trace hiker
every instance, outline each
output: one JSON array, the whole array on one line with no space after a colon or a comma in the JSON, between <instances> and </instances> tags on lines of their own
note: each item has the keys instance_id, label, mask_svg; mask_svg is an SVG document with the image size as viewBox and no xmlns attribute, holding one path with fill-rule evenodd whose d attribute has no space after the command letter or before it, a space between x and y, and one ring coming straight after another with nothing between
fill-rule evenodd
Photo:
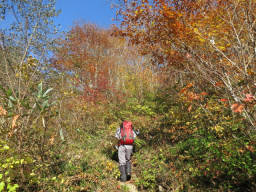
<instances>
[{"instance_id":1,"label":"hiker","mask_svg":"<svg viewBox=\"0 0 256 192\"><path fill-rule=\"evenodd\" d=\"M119 161L120 179L123 183L124 182L131 179L131 157L133 150L133 146L134 140L139 133L139 132L134 130L133 127L132 122L128 121L123 121L120 126L117 129L115 136L118 140L118 157Z\"/></svg>"}]
</instances>

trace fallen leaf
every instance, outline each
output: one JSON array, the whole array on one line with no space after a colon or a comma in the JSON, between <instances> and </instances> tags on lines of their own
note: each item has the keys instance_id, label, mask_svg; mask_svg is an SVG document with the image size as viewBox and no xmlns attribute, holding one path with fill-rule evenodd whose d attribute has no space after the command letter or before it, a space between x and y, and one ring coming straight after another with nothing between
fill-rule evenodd
<instances>
[{"instance_id":1,"label":"fallen leaf","mask_svg":"<svg viewBox=\"0 0 256 192\"><path fill-rule=\"evenodd\" d=\"M188 108L188 112L190 112L192 110L192 106L191 104Z\"/></svg>"},{"instance_id":2,"label":"fallen leaf","mask_svg":"<svg viewBox=\"0 0 256 192\"><path fill-rule=\"evenodd\" d=\"M243 111L244 107L244 105L243 104L235 103L236 104L232 104L231 108L233 112L237 113L241 113Z\"/></svg>"},{"instance_id":3,"label":"fallen leaf","mask_svg":"<svg viewBox=\"0 0 256 192\"><path fill-rule=\"evenodd\" d=\"M244 99L243 100L243 101L248 102L252 102L254 100L254 96L251 94L246 94Z\"/></svg>"},{"instance_id":4,"label":"fallen leaf","mask_svg":"<svg viewBox=\"0 0 256 192\"><path fill-rule=\"evenodd\" d=\"M219 87L223 86L223 82L219 81L220 82L216 82L215 85L215 86Z\"/></svg>"},{"instance_id":5,"label":"fallen leaf","mask_svg":"<svg viewBox=\"0 0 256 192\"><path fill-rule=\"evenodd\" d=\"M2 116L3 114L3 116L7 114L7 112L1 105L0 107L0 116Z\"/></svg>"},{"instance_id":6,"label":"fallen leaf","mask_svg":"<svg viewBox=\"0 0 256 192\"><path fill-rule=\"evenodd\" d=\"M16 115L13 117L12 124L12 128L15 128L17 126L16 122L19 116L20 115Z\"/></svg>"}]
</instances>

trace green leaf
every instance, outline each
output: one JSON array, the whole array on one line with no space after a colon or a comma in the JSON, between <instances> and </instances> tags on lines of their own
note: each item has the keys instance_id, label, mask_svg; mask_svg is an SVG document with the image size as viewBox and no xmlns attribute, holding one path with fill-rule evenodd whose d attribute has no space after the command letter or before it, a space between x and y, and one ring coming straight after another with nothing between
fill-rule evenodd
<instances>
[{"instance_id":1,"label":"green leaf","mask_svg":"<svg viewBox=\"0 0 256 192\"><path fill-rule=\"evenodd\" d=\"M16 189L19 187L18 184L13 184L15 185L8 184L7 188L8 190L8 192L16 192Z\"/></svg>"},{"instance_id":2,"label":"green leaf","mask_svg":"<svg viewBox=\"0 0 256 192\"><path fill-rule=\"evenodd\" d=\"M39 103L37 102L36 101L36 105L40 111L42 109Z\"/></svg>"},{"instance_id":3,"label":"green leaf","mask_svg":"<svg viewBox=\"0 0 256 192\"><path fill-rule=\"evenodd\" d=\"M49 92L53 90L53 88L50 88L46 91L45 92L43 95L43 97L46 97Z\"/></svg>"},{"instance_id":4,"label":"green leaf","mask_svg":"<svg viewBox=\"0 0 256 192\"><path fill-rule=\"evenodd\" d=\"M0 87L0 88L6 96L7 97L11 96L12 94L12 93L11 89L6 90L1 84Z\"/></svg>"},{"instance_id":5,"label":"green leaf","mask_svg":"<svg viewBox=\"0 0 256 192\"><path fill-rule=\"evenodd\" d=\"M13 117L14 115L15 114L11 111L8 111L8 117Z\"/></svg>"},{"instance_id":6,"label":"green leaf","mask_svg":"<svg viewBox=\"0 0 256 192\"><path fill-rule=\"evenodd\" d=\"M42 97L43 88L42 87L42 81L38 86L38 93L37 97L40 98Z\"/></svg>"},{"instance_id":7,"label":"green leaf","mask_svg":"<svg viewBox=\"0 0 256 192\"><path fill-rule=\"evenodd\" d=\"M0 192L2 192L4 190L5 184L3 181L1 182L0 183Z\"/></svg>"},{"instance_id":8,"label":"green leaf","mask_svg":"<svg viewBox=\"0 0 256 192\"><path fill-rule=\"evenodd\" d=\"M13 96L9 96L9 99L15 102L16 100Z\"/></svg>"},{"instance_id":9,"label":"green leaf","mask_svg":"<svg viewBox=\"0 0 256 192\"><path fill-rule=\"evenodd\" d=\"M24 159L21 159L20 162L20 164L23 164L24 163Z\"/></svg>"},{"instance_id":10,"label":"green leaf","mask_svg":"<svg viewBox=\"0 0 256 192\"><path fill-rule=\"evenodd\" d=\"M4 94L8 95L6 93L6 91L2 85L0 85L0 89L4 92Z\"/></svg>"},{"instance_id":11,"label":"green leaf","mask_svg":"<svg viewBox=\"0 0 256 192\"><path fill-rule=\"evenodd\" d=\"M28 103L26 103L23 101L21 101L21 105L27 109L31 109L31 108Z\"/></svg>"},{"instance_id":12,"label":"green leaf","mask_svg":"<svg viewBox=\"0 0 256 192\"><path fill-rule=\"evenodd\" d=\"M58 102L56 101L55 101L50 104L51 106L56 104Z\"/></svg>"},{"instance_id":13,"label":"green leaf","mask_svg":"<svg viewBox=\"0 0 256 192\"><path fill-rule=\"evenodd\" d=\"M59 132L60 136L62 141L64 141L64 137L62 129L62 127Z\"/></svg>"},{"instance_id":14,"label":"green leaf","mask_svg":"<svg viewBox=\"0 0 256 192\"><path fill-rule=\"evenodd\" d=\"M13 106L13 102L12 104L11 100L8 100L8 107L12 108Z\"/></svg>"},{"instance_id":15,"label":"green leaf","mask_svg":"<svg viewBox=\"0 0 256 192\"><path fill-rule=\"evenodd\" d=\"M2 148L5 150L9 150L10 149L9 146L6 145Z\"/></svg>"},{"instance_id":16,"label":"green leaf","mask_svg":"<svg viewBox=\"0 0 256 192\"><path fill-rule=\"evenodd\" d=\"M42 109L44 109L48 107L49 107L49 105L48 100L45 100L42 105Z\"/></svg>"},{"instance_id":17,"label":"green leaf","mask_svg":"<svg viewBox=\"0 0 256 192\"><path fill-rule=\"evenodd\" d=\"M6 94L9 98L12 94L12 93L11 89L8 89L6 92Z\"/></svg>"}]
</instances>

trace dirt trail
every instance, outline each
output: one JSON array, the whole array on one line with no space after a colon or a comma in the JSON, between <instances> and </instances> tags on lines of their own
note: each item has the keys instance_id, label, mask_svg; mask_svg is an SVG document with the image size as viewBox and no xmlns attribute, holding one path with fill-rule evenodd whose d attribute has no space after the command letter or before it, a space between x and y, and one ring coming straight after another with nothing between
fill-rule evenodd
<instances>
[{"instance_id":1,"label":"dirt trail","mask_svg":"<svg viewBox=\"0 0 256 192\"><path fill-rule=\"evenodd\" d=\"M122 186L128 189L129 191L130 192L138 192L138 191L135 185L131 183L125 182L127 183L120 182L120 186Z\"/></svg>"},{"instance_id":2,"label":"dirt trail","mask_svg":"<svg viewBox=\"0 0 256 192\"><path fill-rule=\"evenodd\" d=\"M132 177L130 181L124 182L119 182L121 187L123 186L123 187L127 189L127 191L132 192L138 192L138 190L135 184L133 184L133 183L136 178L136 175L133 171L132 176Z\"/></svg>"}]
</instances>

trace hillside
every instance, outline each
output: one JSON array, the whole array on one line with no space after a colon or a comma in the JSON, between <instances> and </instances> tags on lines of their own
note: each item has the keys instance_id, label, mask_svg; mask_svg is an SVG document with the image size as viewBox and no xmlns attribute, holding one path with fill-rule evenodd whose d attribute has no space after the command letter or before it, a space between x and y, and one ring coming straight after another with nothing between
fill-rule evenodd
<instances>
[{"instance_id":1,"label":"hillside","mask_svg":"<svg viewBox=\"0 0 256 192\"><path fill-rule=\"evenodd\" d=\"M256 140L255 123L256 113L256 72L255 25L256 2L252 0L193 1L143 0L129 1L116 0L117 18L121 25L103 29L94 24L77 23L72 26L68 32L56 32L54 18L57 14L54 0L36 1L18 1L1 1L0 6L0 13L2 24L0 32L0 121L0 191L17 192L22 191L29 192L38 191L42 192L105 191L121 192L125 191L158 192L166 191L181 192L196 192L200 191L223 192L255 191L256 160L255 156ZM132 121L135 129L141 131L135 142L135 148L132 158L132 180L123 184L119 181L120 173L118 167L115 132L123 120Z\"/></svg>"}]
</instances>

